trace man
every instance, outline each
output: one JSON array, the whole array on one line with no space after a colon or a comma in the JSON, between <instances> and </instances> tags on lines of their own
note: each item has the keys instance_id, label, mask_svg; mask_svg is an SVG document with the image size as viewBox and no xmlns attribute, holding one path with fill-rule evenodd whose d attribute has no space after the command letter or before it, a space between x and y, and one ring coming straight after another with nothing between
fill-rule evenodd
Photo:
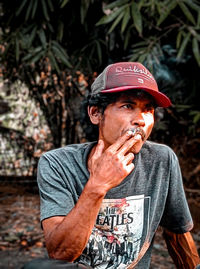
<instances>
[{"instance_id":1,"label":"man","mask_svg":"<svg viewBox=\"0 0 200 269\"><path fill-rule=\"evenodd\" d=\"M159 91L155 80L150 72L140 63L123 62L110 65L97 77L91 88L91 93L88 99L88 112L91 122L99 127L99 137L97 142L75 145L71 145L45 153L40 160L38 168L38 182L41 199L41 220L48 252L50 258L70 262L79 262L95 268L149 268L153 239L157 228L160 224L164 230L164 235L171 255L178 268L195 268L200 261L193 241L189 232L192 228L193 224L184 193L180 170L176 155L169 147L148 141L147 140L152 130L154 123L154 112L156 107L167 107L171 105L170 99ZM117 247L127 255L121 258L121 262L114 258L115 253L114 242L117 242ZM100 238L106 238L105 251L99 252L98 244ZM120 240L120 238L129 238L129 242ZM128 247L134 255L128 255Z\"/></svg>"}]
</instances>

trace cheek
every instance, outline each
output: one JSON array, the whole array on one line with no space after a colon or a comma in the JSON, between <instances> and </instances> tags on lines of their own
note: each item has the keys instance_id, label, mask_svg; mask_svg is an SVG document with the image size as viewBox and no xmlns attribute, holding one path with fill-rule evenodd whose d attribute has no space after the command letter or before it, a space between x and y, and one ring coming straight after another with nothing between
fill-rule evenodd
<instances>
[{"instance_id":1,"label":"cheek","mask_svg":"<svg viewBox=\"0 0 200 269\"><path fill-rule=\"evenodd\" d=\"M148 114L146 115L145 116L145 124L148 135L150 133L154 125L154 115L152 114Z\"/></svg>"},{"instance_id":2,"label":"cheek","mask_svg":"<svg viewBox=\"0 0 200 269\"><path fill-rule=\"evenodd\" d=\"M104 139L105 143L106 141L110 144L113 144L121 135L121 128L123 125L120 119L116 117L110 117L110 115L106 115L106 117L104 117L100 123L99 128L100 133L100 137Z\"/></svg>"},{"instance_id":3,"label":"cheek","mask_svg":"<svg viewBox=\"0 0 200 269\"><path fill-rule=\"evenodd\" d=\"M154 114L145 114L144 117L144 119L146 126L152 126L154 123Z\"/></svg>"},{"instance_id":4,"label":"cheek","mask_svg":"<svg viewBox=\"0 0 200 269\"><path fill-rule=\"evenodd\" d=\"M112 117L110 120L109 117L104 117L100 122L99 126L100 128L99 127L100 132L104 138L109 139L107 140L112 139L113 136L115 132L115 121L112 120Z\"/></svg>"}]
</instances>

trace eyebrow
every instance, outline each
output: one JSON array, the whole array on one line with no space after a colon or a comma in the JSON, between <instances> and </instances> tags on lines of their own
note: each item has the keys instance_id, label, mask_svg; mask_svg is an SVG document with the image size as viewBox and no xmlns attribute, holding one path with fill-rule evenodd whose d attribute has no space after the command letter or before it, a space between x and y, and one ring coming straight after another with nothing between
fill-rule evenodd
<instances>
[{"instance_id":1,"label":"eyebrow","mask_svg":"<svg viewBox=\"0 0 200 269\"><path fill-rule=\"evenodd\" d=\"M122 100L118 102L125 103L136 104L136 102L129 100Z\"/></svg>"}]
</instances>

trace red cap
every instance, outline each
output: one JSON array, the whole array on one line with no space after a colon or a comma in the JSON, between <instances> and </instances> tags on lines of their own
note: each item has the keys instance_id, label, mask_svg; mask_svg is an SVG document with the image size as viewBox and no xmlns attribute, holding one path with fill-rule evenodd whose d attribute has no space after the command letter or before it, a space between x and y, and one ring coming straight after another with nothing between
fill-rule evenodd
<instances>
[{"instance_id":1,"label":"red cap","mask_svg":"<svg viewBox=\"0 0 200 269\"><path fill-rule=\"evenodd\" d=\"M135 62L120 62L118 63L112 64L106 67L102 73L97 77L91 87L92 91L91 92L92 95L99 93L106 93L119 92L134 89L140 89L145 91L152 95L156 102L159 107L167 107L171 105L170 99L163 93L159 92L157 84L153 76L146 67L144 67L141 63Z\"/></svg>"}]
</instances>

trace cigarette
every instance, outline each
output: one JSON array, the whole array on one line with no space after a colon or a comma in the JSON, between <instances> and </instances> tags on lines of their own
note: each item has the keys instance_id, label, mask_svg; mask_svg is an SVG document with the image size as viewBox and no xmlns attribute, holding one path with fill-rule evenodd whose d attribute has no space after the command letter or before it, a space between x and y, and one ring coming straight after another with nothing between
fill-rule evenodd
<instances>
[{"instance_id":1,"label":"cigarette","mask_svg":"<svg viewBox=\"0 0 200 269\"><path fill-rule=\"evenodd\" d=\"M139 127L135 128L133 128L131 129L132 133L132 136L135 136L136 134L140 134L143 141L144 141L145 137L145 133L144 133L143 129L142 129Z\"/></svg>"}]
</instances>

